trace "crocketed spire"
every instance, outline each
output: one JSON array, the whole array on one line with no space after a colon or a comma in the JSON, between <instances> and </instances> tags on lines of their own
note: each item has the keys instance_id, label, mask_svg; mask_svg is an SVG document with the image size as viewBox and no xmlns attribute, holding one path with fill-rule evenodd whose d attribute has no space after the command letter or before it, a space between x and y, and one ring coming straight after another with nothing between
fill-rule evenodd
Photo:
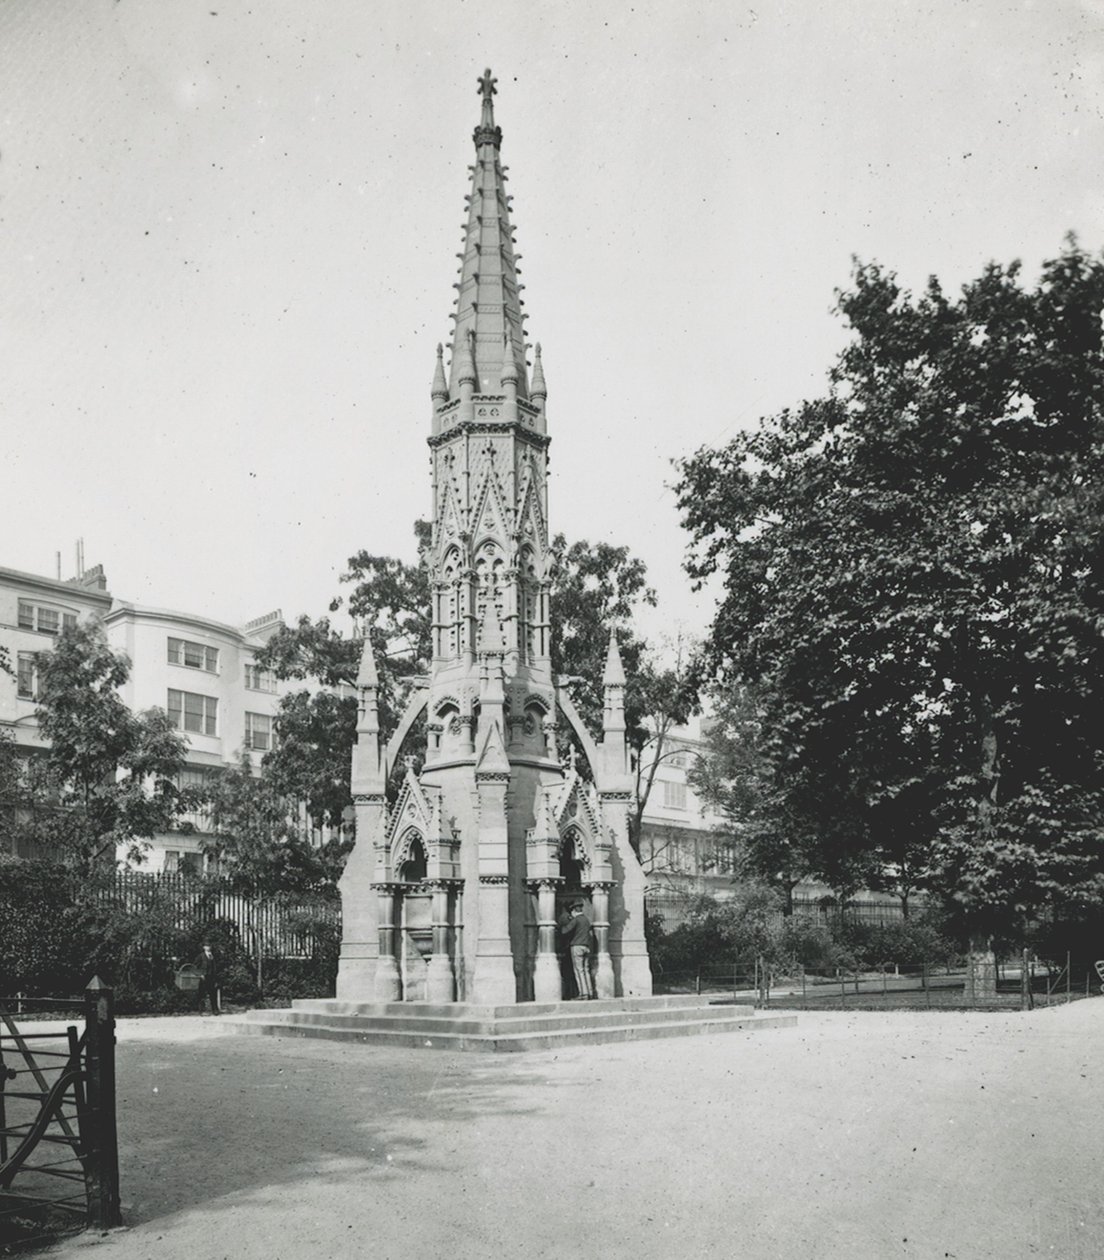
<instances>
[{"instance_id":1,"label":"crocketed spire","mask_svg":"<svg viewBox=\"0 0 1104 1260\"><path fill-rule=\"evenodd\" d=\"M482 102L481 120L474 133L476 151L460 272L449 380L449 395L457 395L461 369L468 370L463 351L469 345L475 392L498 393L503 375L503 347L507 340L516 361L518 398L529 398L524 353L525 341L516 255L513 249L513 232L509 216L509 201L504 188L506 177L500 160L501 130L494 122L493 99L497 84L489 69L478 81Z\"/></svg>"}]
</instances>

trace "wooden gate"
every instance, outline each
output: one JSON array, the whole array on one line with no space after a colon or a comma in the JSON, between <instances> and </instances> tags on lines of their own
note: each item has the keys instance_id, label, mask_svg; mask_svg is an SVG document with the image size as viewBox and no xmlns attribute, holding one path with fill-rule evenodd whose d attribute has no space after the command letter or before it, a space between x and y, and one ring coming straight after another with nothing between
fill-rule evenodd
<instances>
[{"instance_id":1,"label":"wooden gate","mask_svg":"<svg viewBox=\"0 0 1104 1260\"><path fill-rule=\"evenodd\" d=\"M106 1229L120 1224L115 1082L115 1023L112 991L94 977L82 999L0 999L0 1238L36 1230L47 1233L65 1219ZM83 1008L83 1032L74 1024L56 1030L25 1016L32 1011L40 1015Z\"/></svg>"}]
</instances>

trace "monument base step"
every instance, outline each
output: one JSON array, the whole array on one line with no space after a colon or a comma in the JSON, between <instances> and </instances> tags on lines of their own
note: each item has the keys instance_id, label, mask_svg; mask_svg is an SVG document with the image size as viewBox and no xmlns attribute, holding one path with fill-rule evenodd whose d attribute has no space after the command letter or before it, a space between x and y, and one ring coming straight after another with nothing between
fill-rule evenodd
<instances>
[{"instance_id":1,"label":"monument base step","mask_svg":"<svg viewBox=\"0 0 1104 1260\"><path fill-rule=\"evenodd\" d=\"M757 1014L752 1007L718 1003L694 996L612 999L586 1002L532 1003L492 1006L468 1004L392 1003L356 1003L332 1000L297 1000L290 1009L259 1010L228 1018L227 1025L241 1034L307 1037L410 1048L443 1049L504 1052L549 1049L574 1044L591 1044L726 1032L752 1032L796 1025L796 1015Z\"/></svg>"}]
</instances>

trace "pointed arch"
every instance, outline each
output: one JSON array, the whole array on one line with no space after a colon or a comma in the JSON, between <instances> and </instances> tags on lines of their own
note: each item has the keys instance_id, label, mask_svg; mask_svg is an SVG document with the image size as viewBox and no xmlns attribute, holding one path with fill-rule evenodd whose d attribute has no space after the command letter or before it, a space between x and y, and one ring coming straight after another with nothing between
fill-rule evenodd
<instances>
[{"instance_id":1,"label":"pointed arch","mask_svg":"<svg viewBox=\"0 0 1104 1260\"><path fill-rule=\"evenodd\" d=\"M425 838L417 827L409 827L402 833L393 855L393 868L399 880L405 882L419 882L426 878L428 866L428 849Z\"/></svg>"}]
</instances>

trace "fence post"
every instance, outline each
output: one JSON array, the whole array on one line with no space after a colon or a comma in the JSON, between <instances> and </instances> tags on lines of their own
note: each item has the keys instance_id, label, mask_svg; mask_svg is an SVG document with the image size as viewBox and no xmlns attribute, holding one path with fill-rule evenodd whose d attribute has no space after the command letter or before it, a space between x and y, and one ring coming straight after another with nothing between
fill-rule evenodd
<instances>
[{"instance_id":1,"label":"fence post","mask_svg":"<svg viewBox=\"0 0 1104 1260\"><path fill-rule=\"evenodd\" d=\"M116 1105L115 1060L115 1025L113 991L94 976L85 992L87 1102L89 1110L90 1131L87 1137L89 1152L89 1216L91 1225L103 1229L121 1225Z\"/></svg>"},{"instance_id":2,"label":"fence post","mask_svg":"<svg viewBox=\"0 0 1104 1260\"><path fill-rule=\"evenodd\" d=\"M8 1069L4 1063L3 1044L0 1042L0 1164L6 1163L9 1156L6 1117L5 1090L6 1080L14 1078L14 1070Z\"/></svg>"},{"instance_id":3,"label":"fence post","mask_svg":"<svg viewBox=\"0 0 1104 1260\"><path fill-rule=\"evenodd\" d=\"M1028 969L1028 949L1023 948L1021 958L1021 1010L1025 1010L1029 1009L1030 997L1030 983Z\"/></svg>"},{"instance_id":4,"label":"fence post","mask_svg":"<svg viewBox=\"0 0 1104 1260\"><path fill-rule=\"evenodd\" d=\"M1071 1000L1071 956L1070 951L1067 951L1066 970L1067 987L1066 999L1067 1005Z\"/></svg>"},{"instance_id":5,"label":"fence post","mask_svg":"<svg viewBox=\"0 0 1104 1260\"><path fill-rule=\"evenodd\" d=\"M806 972L804 964L800 964L801 970L802 994L802 1009L807 1010L806 981Z\"/></svg>"},{"instance_id":6,"label":"fence post","mask_svg":"<svg viewBox=\"0 0 1104 1260\"><path fill-rule=\"evenodd\" d=\"M930 1008L931 1000L928 972L928 965L926 961L922 965L922 983L925 994L926 1004Z\"/></svg>"}]
</instances>

